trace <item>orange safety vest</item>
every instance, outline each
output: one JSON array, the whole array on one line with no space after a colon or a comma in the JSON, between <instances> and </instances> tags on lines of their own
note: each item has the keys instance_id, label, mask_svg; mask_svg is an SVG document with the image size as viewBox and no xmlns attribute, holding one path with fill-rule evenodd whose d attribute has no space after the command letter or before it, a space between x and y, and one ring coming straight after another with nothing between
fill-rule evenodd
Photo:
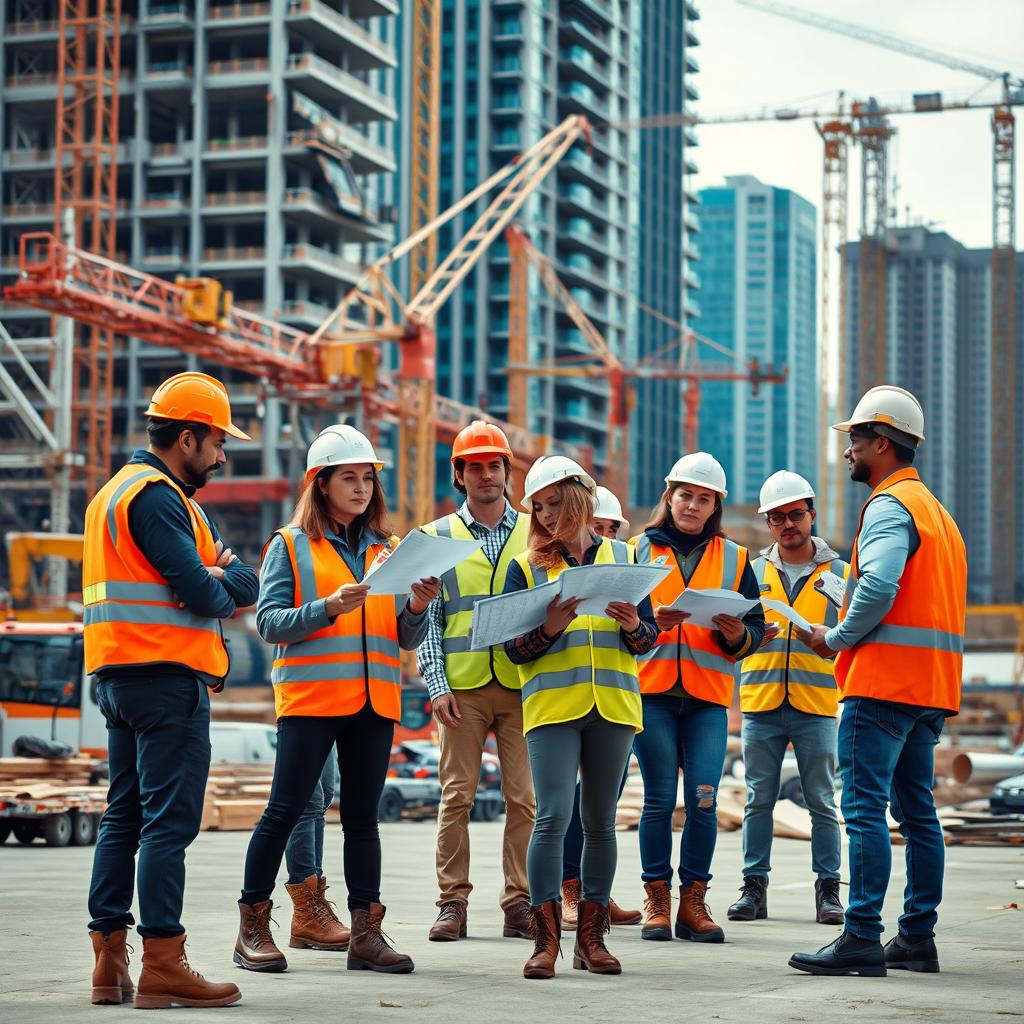
<instances>
[{"instance_id":1,"label":"orange safety vest","mask_svg":"<svg viewBox=\"0 0 1024 1024\"><path fill-rule=\"evenodd\" d=\"M204 565L214 566L217 556L212 530L202 509L164 472L146 464L132 463L119 470L92 499L86 510L83 561L84 637L86 672L91 674L106 668L164 663L177 664L220 680L227 676L229 660L219 620L196 615L184 608L163 578L146 559L132 537L128 522L130 503L148 485L160 482L169 484L181 498L189 514L199 556Z\"/></svg>"},{"instance_id":2,"label":"orange safety vest","mask_svg":"<svg viewBox=\"0 0 1024 1024\"><path fill-rule=\"evenodd\" d=\"M372 707L380 716L398 721L401 716L401 667L397 628L398 608L406 602L404 596L370 596L359 611L338 616L331 624L300 641L278 645L271 672L277 717L293 715L328 717L353 715L364 708L368 694ZM286 546L294 577L294 604L297 608L332 595L339 585L357 583L349 566L326 537L312 542L299 527L287 527L278 531ZM397 540L393 538L388 542L369 545L365 554L365 570Z\"/></svg>"},{"instance_id":3,"label":"orange safety vest","mask_svg":"<svg viewBox=\"0 0 1024 1024\"><path fill-rule=\"evenodd\" d=\"M640 663L640 687L642 696L667 692L679 682L691 696L728 707L731 703L734 686L735 659L724 652L715 639L713 630L684 623L659 635L657 648ZM697 589L738 589L749 557L746 549L722 537L712 538L708 543L688 584L684 581L675 551L669 546L653 543L645 533L636 542L638 563L651 562L663 556L672 569L651 594L652 606L672 604L688 586Z\"/></svg>"},{"instance_id":4,"label":"orange safety vest","mask_svg":"<svg viewBox=\"0 0 1024 1024\"><path fill-rule=\"evenodd\" d=\"M916 469L906 468L893 473L874 489L864 507L881 494L892 495L910 514L920 540L919 548L908 558L894 603L879 625L851 647L839 652L835 662L835 675L843 698L860 697L959 712L965 627L967 564L964 542L952 517L921 481ZM860 575L856 539L852 556L852 571L839 621L845 616ZM864 520L862 509L858 533Z\"/></svg>"}]
</instances>

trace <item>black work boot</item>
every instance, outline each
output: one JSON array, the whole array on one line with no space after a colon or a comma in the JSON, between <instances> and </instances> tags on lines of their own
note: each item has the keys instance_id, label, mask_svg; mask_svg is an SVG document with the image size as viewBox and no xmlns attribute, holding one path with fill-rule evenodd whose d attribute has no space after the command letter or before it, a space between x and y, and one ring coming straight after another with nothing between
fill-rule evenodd
<instances>
[{"instance_id":1,"label":"black work boot","mask_svg":"<svg viewBox=\"0 0 1024 1024\"><path fill-rule=\"evenodd\" d=\"M838 879L818 878L815 885L816 921L820 923L834 925L843 924L845 920L844 909L839 896L840 883Z\"/></svg>"},{"instance_id":2,"label":"black work boot","mask_svg":"<svg viewBox=\"0 0 1024 1024\"><path fill-rule=\"evenodd\" d=\"M940 969L936 947L932 936L899 933L883 947L886 967L924 973L938 973Z\"/></svg>"},{"instance_id":3,"label":"black work boot","mask_svg":"<svg viewBox=\"0 0 1024 1024\"><path fill-rule=\"evenodd\" d=\"M863 939L845 930L835 941L814 953L794 953L789 960L789 966L807 973L833 976L854 974L866 977L884 977L887 973L884 953L881 943L876 940Z\"/></svg>"},{"instance_id":4,"label":"black work boot","mask_svg":"<svg viewBox=\"0 0 1024 1024\"><path fill-rule=\"evenodd\" d=\"M767 919L767 913L766 891L769 879L765 876L752 875L743 877L740 898L727 910L727 918L731 921L749 921Z\"/></svg>"}]
</instances>

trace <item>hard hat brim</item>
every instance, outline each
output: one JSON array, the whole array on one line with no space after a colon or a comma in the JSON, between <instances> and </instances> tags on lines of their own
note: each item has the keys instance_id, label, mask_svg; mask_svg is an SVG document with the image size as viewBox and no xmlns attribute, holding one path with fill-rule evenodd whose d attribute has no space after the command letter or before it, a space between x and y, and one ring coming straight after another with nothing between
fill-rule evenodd
<instances>
[{"instance_id":1,"label":"hard hat brim","mask_svg":"<svg viewBox=\"0 0 1024 1024\"><path fill-rule=\"evenodd\" d=\"M475 447L460 452L457 456L453 455L451 459L452 466L458 460L470 461L474 459L489 455L496 455L511 459L513 457L511 450L488 446Z\"/></svg>"},{"instance_id":2,"label":"hard hat brim","mask_svg":"<svg viewBox=\"0 0 1024 1024\"><path fill-rule=\"evenodd\" d=\"M596 493L596 482L589 474L564 477L554 481L546 482L523 495L520 504L525 511L532 512L532 497L547 488L564 482L575 481L579 483L587 489L593 499Z\"/></svg>"},{"instance_id":3,"label":"hard hat brim","mask_svg":"<svg viewBox=\"0 0 1024 1024\"><path fill-rule=\"evenodd\" d=\"M226 427L220 429L224 429L226 434L239 440L248 441L252 440L252 437L230 422Z\"/></svg>"},{"instance_id":4,"label":"hard hat brim","mask_svg":"<svg viewBox=\"0 0 1024 1024\"><path fill-rule=\"evenodd\" d=\"M388 467L384 462L376 462L365 459L347 459L334 462L326 463L308 468L305 475L306 482L309 482L325 468L336 468L347 465L371 465L378 474Z\"/></svg>"},{"instance_id":5,"label":"hard hat brim","mask_svg":"<svg viewBox=\"0 0 1024 1024\"><path fill-rule=\"evenodd\" d=\"M893 428L892 425L880 420L866 419L862 420L854 420L833 424L831 429L841 432L849 434L854 427L871 427L875 425L899 430L899 432L915 439L918 444L925 440L924 434L918 434L908 430L905 431L899 428Z\"/></svg>"},{"instance_id":6,"label":"hard hat brim","mask_svg":"<svg viewBox=\"0 0 1024 1024\"><path fill-rule=\"evenodd\" d=\"M719 489L711 486L705 481L681 476L673 477L665 477L665 483L667 488L675 484L689 484L695 486L701 487L719 495L723 501L727 498L728 491Z\"/></svg>"},{"instance_id":7,"label":"hard hat brim","mask_svg":"<svg viewBox=\"0 0 1024 1024\"><path fill-rule=\"evenodd\" d=\"M758 514L764 514L782 506L797 501L808 499L813 500L816 496L812 491L807 493L791 495L773 502L767 503L760 506L757 511Z\"/></svg>"},{"instance_id":8,"label":"hard hat brim","mask_svg":"<svg viewBox=\"0 0 1024 1024\"><path fill-rule=\"evenodd\" d=\"M152 402L145 414L148 418L164 420L168 422L185 422L202 423L214 429L221 429L228 435L240 440L249 441L253 438L229 421L226 425L213 422L205 418L201 418L199 414L194 414L184 417L170 417L159 411L155 411Z\"/></svg>"}]
</instances>

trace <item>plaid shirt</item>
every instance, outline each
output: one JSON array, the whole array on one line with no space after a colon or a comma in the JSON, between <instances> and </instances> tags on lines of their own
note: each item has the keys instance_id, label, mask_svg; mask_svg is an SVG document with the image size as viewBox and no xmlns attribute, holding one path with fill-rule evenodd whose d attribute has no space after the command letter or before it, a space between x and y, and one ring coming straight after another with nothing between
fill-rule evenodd
<instances>
[{"instance_id":1,"label":"plaid shirt","mask_svg":"<svg viewBox=\"0 0 1024 1024\"><path fill-rule=\"evenodd\" d=\"M417 651L417 661L418 669L426 685L429 697L433 699L451 691L445 672L445 661L442 649L442 642L446 626L443 594L432 602L428 609L428 625L426 637ZM483 552L491 564L495 565L508 538L517 523L518 515L514 508L507 502L504 516L493 529L475 521L466 501L457 512L474 538L483 541Z\"/></svg>"}]
</instances>

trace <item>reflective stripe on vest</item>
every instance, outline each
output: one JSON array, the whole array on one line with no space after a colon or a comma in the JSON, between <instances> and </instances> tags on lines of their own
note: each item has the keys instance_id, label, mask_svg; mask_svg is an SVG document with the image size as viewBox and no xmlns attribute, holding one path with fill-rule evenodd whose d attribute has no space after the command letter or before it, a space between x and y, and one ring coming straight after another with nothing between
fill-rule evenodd
<instances>
[{"instance_id":1,"label":"reflective stripe on vest","mask_svg":"<svg viewBox=\"0 0 1024 1024\"><path fill-rule=\"evenodd\" d=\"M659 634L657 647L640 661L640 682L642 694L648 695L668 692L678 683L692 696L728 707L731 703L734 686L735 660L721 649L711 629L684 624ZM748 559L747 549L721 537L712 538L707 544L688 583L684 582L676 552L670 547L654 543L646 533L637 539L636 548L638 562L652 562L662 556L673 569L652 592L653 606L672 604L686 588L738 590Z\"/></svg>"},{"instance_id":2,"label":"reflective stripe on vest","mask_svg":"<svg viewBox=\"0 0 1024 1024\"><path fill-rule=\"evenodd\" d=\"M740 664L740 707L744 713L766 712L779 707L786 698L795 709L807 713L834 718L839 707L832 661L819 657L796 638L792 624L778 613L765 608L766 621L780 626L780 633L775 639L747 656ZM845 578L849 572L848 564L839 559L816 565L810 573L798 582L799 590L791 601L780 570L763 556L754 560L752 567L763 597L789 604L809 622L834 626L838 616L837 610L814 585L826 570Z\"/></svg>"},{"instance_id":3,"label":"reflective stripe on vest","mask_svg":"<svg viewBox=\"0 0 1024 1024\"><path fill-rule=\"evenodd\" d=\"M963 664L963 641L965 629L967 564L964 542L951 516L921 481L917 471L908 467L892 474L873 491L863 509L881 494L888 494L901 504L911 516L920 544L906 561L895 600L879 625L848 649L838 652L835 671L842 698L863 697L955 712L959 711ZM860 575L855 538L851 576L855 579ZM848 587L843 618L856 589ZM862 509L858 537L865 516Z\"/></svg>"},{"instance_id":4,"label":"reflective stripe on vest","mask_svg":"<svg viewBox=\"0 0 1024 1024\"><path fill-rule=\"evenodd\" d=\"M524 732L543 725L572 721L583 716L596 706L600 715L608 721L632 726L636 731L642 730L642 714L636 658L623 644L618 623L603 616L577 616L543 656L518 667L522 680ZM623 542L602 539L594 564L631 563L634 559L633 550ZM568 566L564 562L552 570L543 570L530 565L526 552L516 558L530 588L557 579Z\"/></svg>"},{"instance_id":5,"label":"reflective stripe on vest","mask_svg":"<svg viewBox=\"0 0 1024 1024\"><path fill-rule=\"evenodd\" d=\"M518 690L521 686L520 676L516 666L509 660L502 644L480 652L468 649L474 604L481 598L501 594L504 589L508 568L514 559L526 549L530 516L518 512L516 524L508 536L493 566L482 548L442 576L442 596L445 624L441 647L445 659L444 672L452 690L477 689L496 679L505 688ZM462 540L474 540L473 536L459 514L453 514L422 528L426 533Z\"/></svg>"},{"instance_id":6,"label":"reflective stripe on vest","mask_svg":"<svg viewBox=\"0 0 1024 1024\"><path fill-rule=\"evenodd\" d=\"M211 566L217 561L212 529L202 509L165 473L153 466L130 463L117 472L92 499L87 509L83 556L83 617L86 672L91 673L110 668L156 664L176 664L207 677L222 680L229 670L228 656L219 620L195 614L182 606L177 597L137 546L129 528L130 503L149 485L164 482L179 495L188 515L200 561Z\"/></svg>"},{"instance_id":7,"label":"reflective stripe on vest","mask_svg":"<svg viewBox=\"0 0 1024 1024\"><path fill-rule=\"evenodd\" d=\"M383 717L399 720L401 713L401 666L397 632L398 606L404 599L384 595L368 597L361 610L338 616L333 623L300 641L277 646L272 672L277 715L342 716L353 715L364 707L368 695L374 710ZM345 560L326 537L312 542L300 528L288 527L278 531L285 544L295 581L295 608L329 597L340 584L357 582ZM394 543L394 537L387 543L369 544L364 556L364 574L379 554Z\"/></svg>"}]
</instances>

